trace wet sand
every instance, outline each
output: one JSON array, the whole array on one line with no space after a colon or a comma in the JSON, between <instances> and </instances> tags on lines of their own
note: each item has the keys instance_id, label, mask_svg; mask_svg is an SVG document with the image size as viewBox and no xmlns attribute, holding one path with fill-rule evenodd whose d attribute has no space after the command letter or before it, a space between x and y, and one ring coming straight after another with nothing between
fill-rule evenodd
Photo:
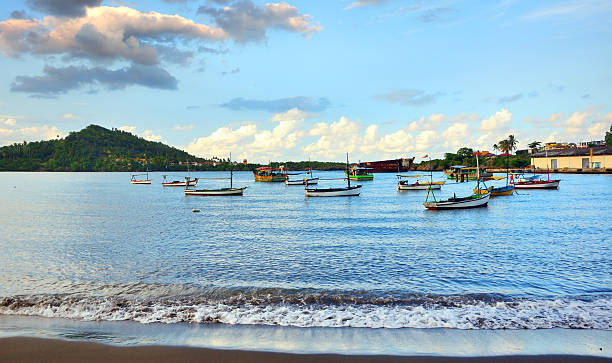
<instances>
[{"instance_id":1,"label":"wet sand","mask_svg":"<svg viewBox=\"0 0 612 363\"><path fill-rule=\"evenodd\" d=\"M222 350L202 348L167 346L134 346L130 347L109 345L93 342L23 337L12 337L8 338L0 338L0 362L111 362L115 363L128 362L315 362L467 362L496 362L500 363L513 362L608 362L612 360L600 357L554 355L479 357L402 356L360 355L308 354L298 354L229 350Z\"/></svg>"}]
</instances>

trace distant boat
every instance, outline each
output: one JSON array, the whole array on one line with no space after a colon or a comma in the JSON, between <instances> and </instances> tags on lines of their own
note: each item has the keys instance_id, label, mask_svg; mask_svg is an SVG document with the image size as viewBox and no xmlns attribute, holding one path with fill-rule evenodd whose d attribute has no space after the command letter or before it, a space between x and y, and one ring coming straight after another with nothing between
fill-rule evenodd
<instances>
[{"instance_id":1,"label":"distant boat","mask_svg":"<svg viewBox=\"0 0 612 363\"><path fill-rule=\"evenodd\" d=\"M444 170L444 174L446 175L448 179L465 180L463 181L472 180L477 180L478 175L485 180L489 180L493 178L493 174L488 172L479 170L479 168L475 167L468 167L461 165L455 165Z\"/></svg>"},{"instance_id":2,"label":"distant boat","mask_svg":"<svg viewBox=\"0 0 612 363\"><path fill-rule=\"evenodd\" d=\"M147 170L146 174L132 174L131 177L130 183L133 184L151 184L152 179L150 179L148 175L148 171ZM146 176L145 179L140 179L136 178L139 176Z\"/></svg>"},{"instance_id":3,"label":"distant boat","mask_svg":"<svg viewBox=\"0 0 612 363\"><path fill-rule=\"evenodd\" d=\"M360 181L369 180L373 180L374 176L372 172L374 168L366 167L359 167L355 166L347 170L345 173L351 181L352 180Z\"/></svg>"},{"instance_id":4,"label":"distant boat","mask_svg":"<svg viewBox=\"0 0 612 363\"><path fill-rule=\"evenodd\" d=\"M188 177L183 179L185 180L184 181L176 180L170 182L166 182L168 175L163 175L163 179L162 186L167 187L180 187L193 186L197 185L198 179L199 178L193 178L193 179L189 177L189 161L187 161Z\"/></svg>"},{"instance_id":5,"label":"distant boat","mask_svg":"<svg viewBox=\"0 0 612 363\"><path fill-rule=\"evenodd\" d=\"M169 182L162 182L162 186L166 187L170 187L174 186L179 187L192 186L196 186L198 181L198 178L194 178L192 179L188 177L183 181L180 181L176 180ZM165 174L164 176L164 180L165 180L167 176Z\"/></svg>"},{"instance_id":6,"label":"distant boat","mask_svg":"<svg viewBox=\"0 0 612 363\"><path fill-rule=\"evenodd\" d=\"M395 172L399 173L406 172L410 171L413 165L414 157L412 158L405 158L385 160L379 161L361 162L357 165L360 167L366 167L371 168L373 173L380 173Z\"/></svg>"},{"instance_id":7,"label":"distant boat","mask_svg":"<svg viewBox=\"0 0 612 363\"><path fill-rule=\"evenodd\" d=\"M397 175L398 179L397 190L426 190L430 188L433 189L441 189L441 186L444 185L444 182L432 182L434 181L426 182L421 182L418 180L412 184L409 180L402 180L402 178L417 177L423 177L423 175Z\"/></svg>"},{"instance_id":8,"label":"distant boat","mask_svg":"<svg viewBox=\"0 0 612 363\"><path fill-rule=\"evenodd\" d=\"M306 184L305 189L305 196L310 197L327 197L350 196L359 196L361 189L362 185L350 186L350 178L346 178L348 184L347 187L335 188L308 188L308 184ZM346 174L348 175L349 166L348 159L348 152L347 157Z\"/></svg>"},{"instance_id":9,"label":"distant boat","mask_svg":"<svg viewBox=\"0 0 612 363\"><path fill-rule=\"evenodd\" d=\"M231 157L231 152L230 154L230 188L208 189L190 189L186 185L184 192L186 196L242 196L244 191L248 187L233 188L233 173ZM189 177L185 177L187 184L191 179Z\"/></svg>"},{"instance_id":10,"label":"distant boat","mask_svg":"<svg viewBox=\"0 0 612 363\"><path fill-rule=\"evenodd\" d=\"M285 180L285 184L288 185L313 185L318 184L318 182L319 178L312 178L313 174L312 173L312 169L310 165L310 158L309 160L309 171L305 174L310 174L311 178L301 178L303 179L290 180L287 175L287 177Z\"/></svg>"},{"instance_id":11,"label":"distant boat","mask_svg":"<svg viewBox=\"0 0 612 363\"><path fill-rule=\"evenodd\" d=\"M280 169L274 169L265 165L264 167L260 167L254 170L253 173L255 181L260 182L284 182L287 178L287 173Z\"/></svg>"}]
</instances>

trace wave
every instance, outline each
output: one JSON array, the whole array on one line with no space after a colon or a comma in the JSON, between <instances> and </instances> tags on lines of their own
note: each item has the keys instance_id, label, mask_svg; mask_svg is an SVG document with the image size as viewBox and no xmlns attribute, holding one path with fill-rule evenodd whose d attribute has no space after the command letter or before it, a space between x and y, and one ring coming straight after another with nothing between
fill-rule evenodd
<instances>
[{"instance_id":1,"label":"wave","mask_svg":"<svg viewBox=\"0 0 612 363\"><path fill-rule=\"evenodd\" d=\"M123 295L93 296L85 294L45 294L23 295L0 298L0 314L41 316L87 320L116 321L127 320L145 323L194 323L245 324L308 327L420 328L495 329L522 329L567 328L612 330L612 298L605 296L582 298L556 298L546 299L524 298L510 298L495 294L476 294L458 295L341 293L329 291L299 291L276 289L245 289L241 290L212 289L188 295L156 297L147 294L127 297Z\"/></svg>"}]
</instances>

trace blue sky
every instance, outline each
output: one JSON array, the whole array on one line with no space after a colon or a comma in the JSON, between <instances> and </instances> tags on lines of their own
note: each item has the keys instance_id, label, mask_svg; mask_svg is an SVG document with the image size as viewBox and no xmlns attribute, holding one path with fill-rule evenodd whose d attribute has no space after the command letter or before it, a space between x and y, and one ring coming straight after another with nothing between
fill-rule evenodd
<instances>
[{"instance_id":1,"label":"blue sky","mask_svg":"<svg viewBox=\"0 0 612 363\"><path fill-rule=\"evenodd\" d=\"M0 2L0 145L60 137L91 124L120 128L151 140L161 141L203 157L234 155L254 161L311 159L340 161L345 152L360 160L442 154L466 146L485 151L512 132L524 148L530 141L580 141L601 139L612 123L612 28L610 22L612 3L608 1L455 1L349 0L266 2L250 0L28 0Z\"/></svg>"}]
</instances>

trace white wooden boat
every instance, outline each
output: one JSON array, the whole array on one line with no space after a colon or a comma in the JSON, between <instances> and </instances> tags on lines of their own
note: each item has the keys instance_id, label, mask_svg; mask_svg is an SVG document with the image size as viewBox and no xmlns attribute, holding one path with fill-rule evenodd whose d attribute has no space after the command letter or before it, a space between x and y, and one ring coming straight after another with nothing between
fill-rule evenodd
<instances>
[{"instance_id":1,"label":"white wooden boat","mask_svg":"<svg viewBox=\"0 0 612 363\"><path fill-rule=\"evenodd\" d=\"M174 180L176 181L166 182L162 182L162 186L167 187L181 187L192 186L196 186L198 181L198 178L194 178L188 180L182 181ZM166 179L166 177L164 174L164 179Z\"/></svg>"},{"instance_id":2,"label":"white wooden boat","mask_svg":"<svg viewBox=\"0 0 612 363\"><path fill-rule=\"evenodd\" d=\"M316 188L318 189L306 188L305 191L305 195L308 197L327 197L350 196L359 196L361 189L362 185L356 185L358 186L353 186L341 188Z\"/></svg>"},{"instance_id":3,"label":"white wooden boat","mask_svg":"<svg viewBox=\"0 0 612 363\"><path fill-rule=\"evenodd\" d=\"M454 209L465 209L469 208L482 207L486 206L488 202L490 197L490 193L486 193L484 194L476 194L466 197L453 197L446 200L428 202L422 203L426 208L431 210Z\"/></svg>"},{"instance_id":4,"label":"white wooden boat","mask_svg":"<svg viewBox=\"0 0 612 363\"><path fill-rule=\"evenodd\" d=\"M206 189L190 189L188 185L185 186L184 192L186 196L242 196L244 191L248 187L233 188L233 174L231 154L230 152L229 162L230 162L230 188ZM185 177L186 183L189 184L192 179L188 177Z\"/></svg>"},{"instance_id":5,"label":"white wooden boat","mask_svg":"<svg viewBox=\"0 0 612 363\"><path fill-rule=\"evenodd\" d=\"M300 180L292 180L286 179L285 182L286 185L307 185L305 184L311 185L318 184L318 182L319 178L304 178Z\"/></svg>"},{"instance_id":6,"label":"white wooden boat","mask_svg":"<svg viewBox=\"0 0 612 363\"><path fill-rule=\"evenodd\" d=\"M559 186L560 180L531 180L533 181L517 182L513 184L515 189L557 189Z\"/></svg>"},{"instance_id":7,"label":"white wooden boat","mask_svg":"<svg viewBox=\"0 0 612 363\"><path fill-rule=\"evenodd\" d=\"M350 186L350 179L348 176L349 165L348 156L347 152L347 161L346 168L347 178L345 178L347 181L347 187L333 188L308 188L308 183L305 184L305 197L329 197L352 196L359 196L361 189L362 185Z\"/></svg>"},{"instance_id":8,"label":"white wooden boat","mask_svg":"<svg viewBox=\"0 0 612 363\"><path fill-rule=\"evenodd\" d=\"M185 189L184 193L187 196L234 196L243 195L244 190L248 187L243 187L239 188L232 188L210 189Z\"/></svg>"},{"instance_id":9,"label":"white wooden boat","mask_svg":"<svg viewBox=\"0 0 612 363\"><path fill-rule=\"evenodd\" d=\"M152 178L151 180L148 176L148 172L145 174L132 174L131 177L130 183L133 184L151 184ZM141 176L145 175L146 175L145 179L138 179L137 177Z\"/></svg>"},{"instance_id":10,"label":"white wooden boat","mask_svg":"<svg viewBox=\"0 0 612 363\"><path fill-rule=\"evenodd\" d=\"M433 189L440 190L442 185L444 185L444 182L432 182L434 181L426 182L421 182L418 180L411 184L409 180L402 180L402 178L417 177L422 177L422 175L397 175L398 179L398 183L397 186L398 190L424 190Z\"/></svg>"}]
</instances>

